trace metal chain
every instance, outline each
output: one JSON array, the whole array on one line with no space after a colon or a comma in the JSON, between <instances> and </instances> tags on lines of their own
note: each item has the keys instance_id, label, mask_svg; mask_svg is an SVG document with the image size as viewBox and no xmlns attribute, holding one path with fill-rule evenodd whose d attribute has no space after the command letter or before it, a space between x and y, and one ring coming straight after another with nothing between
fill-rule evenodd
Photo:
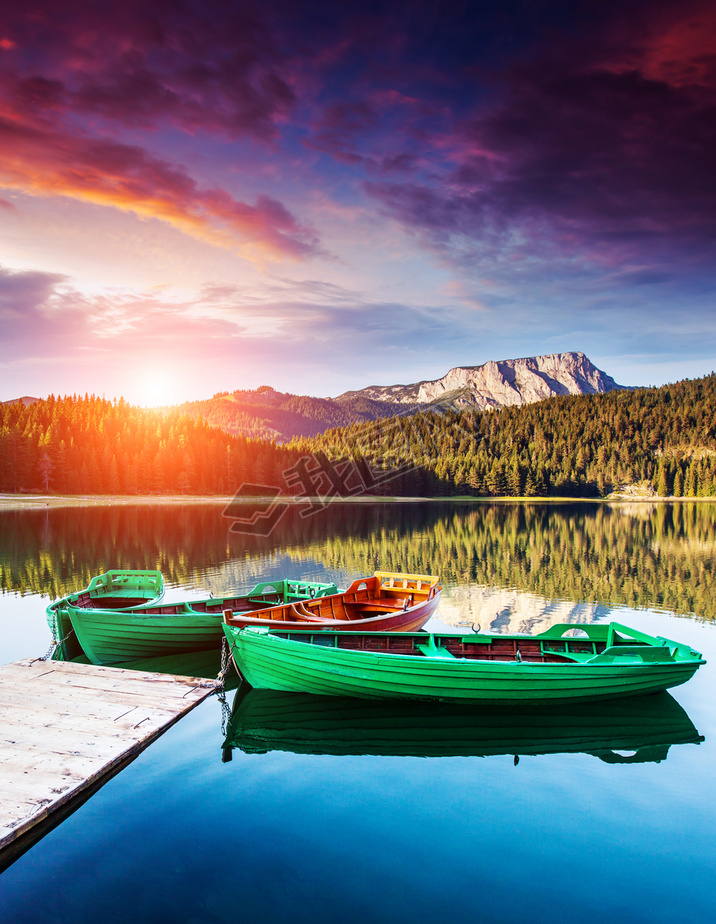
<instances>
[{"instance_id":1,"label":"metal chain","mask_svg":"<svg viewBox=\"0 0 716 924\"><path fill-rule=\"evenodd\" d=\"M224 738L226 737L227 729L231 716L231 709L226 699L225 690L220 690L217 695L221 706L222 717L221 720L221 733Z\"/></svg>"},{"instance_id":2,"label":"metal chain","mask_svg":"<svg viewBox=\"0 0 716 924\"><path fill-rule=\"evenodd\" d=\"M221 659L221 668L214 683L218 692L223 692L226 678L231 668L231 660L228 642L225 635L222 640Z\"/></svg>"},{"instance_id":3,"label":"metal chain","mask_svg":"<svg viewBox=\"0 0 716 924\"><path fill-rule=\"evenodd\" d=\"M58 647L58 643L53 640L50 645L46 653L36 660L44 661L53 659L53 656Z\"/></svg>"},{"instance_id":4,"label":"metal chain","mask_svg":"<svg viewBox=\"0 0 716 924\"><path fill-rule=\"evenodd\" d=\"M37 659L42 661L51 660L56 652L72 634L73 630L71 625L64 637L58 640L57 610L53 610L53 614L52 623L50 627L51 631L52 639L51 643L45 655Z\"/></svg>"},{"instance_id":5,"label":"metal chain","mask_svg":"<svg viewBox=\"0 0 716 924\"><path fill-rule=\"evenodd\" d=\"M64 637L58 641L55 638L53 633L53 640L45 655L38 659L44 661L53 659L53 656L57 650L59 650L64 643L72 634L72 628L70 628Z\"/></svg>"},{"instance_id":6,"label":"metal chain","mask_svg":"<svg viewBox=\"0 0 716 924\"><path fill-rule=\"evenodd\" d=\"M222 639L221 660L221 667L219 672L214 680L204 682L195 685L196 687L207 688L213 688L217 694L223 693L225 685L225 679L231 668L231 660L229 652L228 645L226 638Z\"/></svg>"}]
</instances>

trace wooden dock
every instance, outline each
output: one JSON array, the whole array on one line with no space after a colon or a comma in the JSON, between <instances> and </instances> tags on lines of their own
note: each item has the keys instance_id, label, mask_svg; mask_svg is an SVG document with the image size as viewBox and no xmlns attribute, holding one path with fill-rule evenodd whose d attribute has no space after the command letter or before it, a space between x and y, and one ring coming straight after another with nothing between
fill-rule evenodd
<instances>
[{"instance_id":1,"label":"wooden dock","mask_svg":"<svg viewBox=\"0 0 716 924\"><path fill-rule=\"evenodd\" d=\"M213 686L202 679L70 663L26 659L0 667L0 871L74 810L113 775L138 755L144 748L212 692Z\"/></svg>"}]
</instances>

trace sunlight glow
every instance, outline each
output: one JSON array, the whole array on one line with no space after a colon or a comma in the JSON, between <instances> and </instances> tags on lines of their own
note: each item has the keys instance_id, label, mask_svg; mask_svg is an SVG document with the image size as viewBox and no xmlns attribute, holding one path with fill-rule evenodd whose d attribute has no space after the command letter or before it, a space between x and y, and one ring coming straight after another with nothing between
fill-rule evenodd
<instances>
[{"instance_id":1,"label":"sunlight glow","mask_svg":"<svg viewBox=\"0 0 716 924\"><path fill-rule=\"evenodd\" d=\"M149 408L176 404L183 400L176 377L172 374L162 369L154 369L138 375L132 388L128 390L128 400L143 407Z\"/></svg>"}]
</instances>

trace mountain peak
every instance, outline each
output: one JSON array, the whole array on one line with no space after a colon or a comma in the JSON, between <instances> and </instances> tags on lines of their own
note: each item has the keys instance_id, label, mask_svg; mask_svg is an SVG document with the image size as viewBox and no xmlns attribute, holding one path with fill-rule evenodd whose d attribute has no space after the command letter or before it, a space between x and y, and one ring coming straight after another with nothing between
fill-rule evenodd
<instances>
[{"instance_id":1,"label":"mountain peak","mask_svg":"<svg viewBox=\"0 0 716 924\"><path fill-rule=\"evenodd\" d=\"M182 411L236 435L285 441L295 436L314 436L328 429L416 412L438 404L441 408L492 410L503 406L526 404L559 395L597 394L621 388L613 379L595 367L583 352L570 352L508 360L490 361L479 366L462 366L453 368L440 379L405 385L371 386L357 391L347 392L337 398L321 398L283 393L265 385L257 389L218 393L212 399L180 405Z\"/></svg>"},{"instance_id":2,"label":"mountain peak","mask_svg":"<svg viewBox=\"0 0 716 924\"><path fill-rule=\"evenodd\" d=\"M415 383L411 385L371 386L361 390L344 393L335 400L340 402L360 397L406 405L424 405L446 402L456 407L475 407L482 410L530 403L559 395L598 394L621 388L612 378L592 364L583 352L577 351L497 361L490 361L478 366L461 366L452 368L440 379Z\"/></svg>"}]
</instances>

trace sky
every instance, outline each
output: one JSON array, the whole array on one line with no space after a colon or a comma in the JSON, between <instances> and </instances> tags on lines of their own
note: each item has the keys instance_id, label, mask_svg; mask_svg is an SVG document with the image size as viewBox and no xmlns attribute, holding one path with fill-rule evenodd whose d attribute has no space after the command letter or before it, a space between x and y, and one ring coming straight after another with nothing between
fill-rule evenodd
<instances>
[{"instance_id":1,"label":"sky","mask_svg":"<svg viewBox=\"0 0 716 924\"><path fill-rule=\"evenodd\" d=\"M107 0L0 0L0 399L90 392L146 405L173 403L266 384L290 393L329 396L374 384L410 383L488 361L579 349L623 385L651 385L704 375L716 368L716 5L710 0L498 0L407 0L403 2L298 0Z\"/></svg>"}]
</instances>

